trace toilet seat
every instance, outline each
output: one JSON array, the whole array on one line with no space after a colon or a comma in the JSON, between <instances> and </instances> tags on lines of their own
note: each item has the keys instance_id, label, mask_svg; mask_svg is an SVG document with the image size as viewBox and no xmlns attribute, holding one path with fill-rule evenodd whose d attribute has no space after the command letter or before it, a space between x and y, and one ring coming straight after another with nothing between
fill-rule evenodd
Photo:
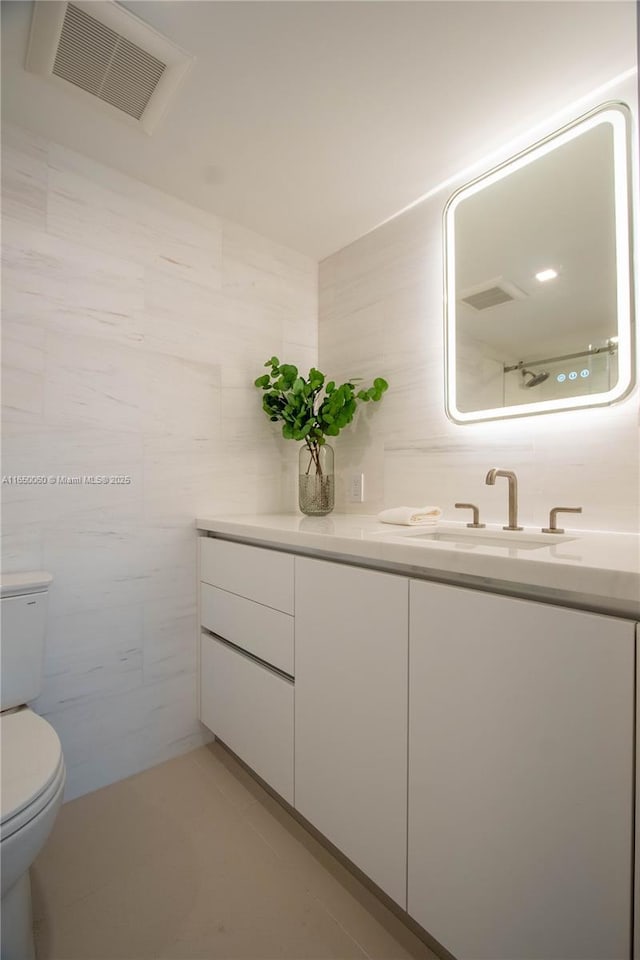
<instances>
[{"instance_id":1,"label":"toilet seat","mask_svg":"<svg viewBox=\"0 0 640 960\"><path fill-rule=\"evenodd\" d=\"M65 770L60 740L50 724L25 706L15 712L0 715L0 731L2 750L2 788L0 794L1 826L2 841L22 828L41 813L57 796L65 779Z\"/></svg>"}]
</instances>

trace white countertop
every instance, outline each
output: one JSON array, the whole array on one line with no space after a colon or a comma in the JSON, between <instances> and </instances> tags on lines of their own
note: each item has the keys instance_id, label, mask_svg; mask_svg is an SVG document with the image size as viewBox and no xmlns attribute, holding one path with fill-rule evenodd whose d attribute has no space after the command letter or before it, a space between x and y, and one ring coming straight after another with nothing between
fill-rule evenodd
<instances>
[{"instance_id":1,"label":"white countertop","mask_svg":"<svg viewBox=\"0 0 640 960\"><path fill-rule=\"evenodd\" d=\"M468 531L464 523L443 522L436 526L405 526L385 524L372 517L338 514L315 518L294 514L248 514L201 518L195 521L198 530L263 546L354 563L423 578L433 579L636 619L640 619L640 536L633 534L565 530L564 536L542 535L537 528L527 528L522 532L504 533L499 525L488 524L484 530ZM425 541L417 535L430 532L465 537L464 542ZM490 544L491 535L513 539Z\"/></svg>"}]
</instances>

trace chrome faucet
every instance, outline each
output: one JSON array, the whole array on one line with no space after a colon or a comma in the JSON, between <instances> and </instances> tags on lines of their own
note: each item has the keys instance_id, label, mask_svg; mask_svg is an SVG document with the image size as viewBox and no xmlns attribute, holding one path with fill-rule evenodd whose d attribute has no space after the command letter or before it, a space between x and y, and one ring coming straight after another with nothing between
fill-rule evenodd
<instances>
[{"instance_id":1,"label":"chrome faucet","mask_svg":"<svg viewBox=\"0 0 640 960\"><path fill-rule=\"evenodd\" d=\"M495 468L488 471L485 481L487 485L495 485L496 477L503 477L507 478L509 483L508 502L509 526L503 526L504 530L518 531L524 528L519 526L517 517L518 509L517 477L515 473L511 471L498 469Z\"/></svg>"}]
</instances>

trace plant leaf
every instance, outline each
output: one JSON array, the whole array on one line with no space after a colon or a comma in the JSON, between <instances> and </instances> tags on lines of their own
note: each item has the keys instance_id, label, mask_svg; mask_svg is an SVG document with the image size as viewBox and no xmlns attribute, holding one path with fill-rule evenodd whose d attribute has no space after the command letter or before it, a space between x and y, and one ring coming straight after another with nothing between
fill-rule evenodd
<instances>
[{"instance_id":1,"label":"plant leaf","mask_svg":"<svg viewBox=\"0 0 640 960\"><path fill-rule=\"evenodd\" d=\"M254 381L255 387L263 390L262 407L271 422L283 421L282 434L284 438L305 441L310 445L321 446L326 442L325 436L334 437L347 425L352 422L359 402L379 401L389 385L383 377L376 377L371 387L355 390L362 378L351 378L338 387L333 379L325 383L325 375L315 367L310 368L307 378L300 376L295 365L282 363L275 355L263 365L271 368L270 373L263 374Z\"/></svg>"}]
</instances>

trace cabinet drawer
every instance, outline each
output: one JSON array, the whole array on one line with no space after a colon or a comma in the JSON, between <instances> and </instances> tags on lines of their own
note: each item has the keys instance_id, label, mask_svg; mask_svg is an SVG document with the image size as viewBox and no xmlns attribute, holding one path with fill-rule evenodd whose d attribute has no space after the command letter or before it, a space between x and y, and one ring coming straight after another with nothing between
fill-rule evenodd
<instances>
[{"instance_id":1,"label":"cabinet drawer","mask_svg":"<svg viewBox=\"0 0 640 960\"><path fill-rule=\"evenodd\" d=\"M200 700L200 720L289 803L293 804L293 746L294 688L292 683L208 635L201 633Z\"/></svg>"},{"instance_id":2,"label":"cabinet drawer","mask_svg":"<svg viewBox=\"0 0 640 960\"><path fill-rule=\"evenodd\" d=\"M293 557L285 553L212 538L202 537L200 541L200 578L207 583L289 614L293 614Z\"/></svg>"},{"instance_id":3,"label":"cabinet drawer","mask_svg":"<svg viewBox=\"0 0 640 960\"><path fill-rule=\"evenodd\" d=\"M206 583L201 583L201 622L204 627L288 674L294 675L294 617L274 609L217 588Z\"/></svg>"}]
</instances>

